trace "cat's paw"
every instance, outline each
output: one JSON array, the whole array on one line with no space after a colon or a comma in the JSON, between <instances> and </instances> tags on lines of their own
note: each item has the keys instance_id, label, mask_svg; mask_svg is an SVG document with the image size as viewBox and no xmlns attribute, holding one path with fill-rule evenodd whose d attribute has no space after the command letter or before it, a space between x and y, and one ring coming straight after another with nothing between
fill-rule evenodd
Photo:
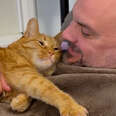
<instances>
[{"instance_id":1,"label":"cat's paw","mask_svg":"<svg viewBox=\"0 0 116 116\"><path fill-rule=\"evenodd\" d=\"M30 99L24 94L19 94L17 97L13 98L10 104L11 107L13 111L22 112L23 112L29 107L30 103Z\"/></svg>"},{"instance_id":2,"label":"cat's paw","mask_svg":"<svg viewBox=\"0 0 116 116\"><path fill-rule=\"evenodd\" d=\"M61 116L87 116L88 112L86 109L86 108L83 107L83 106L76 104L72 105L68 105L62 108L60 114L61 112Z\"/></svg>"}]
</instances>

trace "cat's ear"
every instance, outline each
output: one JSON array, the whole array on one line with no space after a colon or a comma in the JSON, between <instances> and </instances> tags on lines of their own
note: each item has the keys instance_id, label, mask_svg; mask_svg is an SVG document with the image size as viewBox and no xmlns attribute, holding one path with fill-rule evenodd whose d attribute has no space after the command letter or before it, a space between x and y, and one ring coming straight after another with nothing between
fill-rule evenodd
<instances>
[{"instance_id":1,"label":"cat's ear","mask_svg":"<svg viewBox=\"0 0 116 116\"><path fill-rule=\"evenodd\" d=\"M30 19L27 25L26 32L25 30L24 37L26 37L28 38L36 36L39 32L39 27L37 19L33 18L31 19Z\"/></svg>"}]
</instances>

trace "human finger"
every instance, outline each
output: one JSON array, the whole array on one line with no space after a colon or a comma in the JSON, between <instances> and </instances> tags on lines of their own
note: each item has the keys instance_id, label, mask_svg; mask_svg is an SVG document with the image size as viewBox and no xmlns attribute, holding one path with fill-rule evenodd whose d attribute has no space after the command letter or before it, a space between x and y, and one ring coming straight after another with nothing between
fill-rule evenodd
<instances>
[{"instance_id":1,"label":"human finger","mask_svg":"<svg viewBox=\"0 0 116 116\"><path fill-rule=\"evenodd\" d=\"M0 81L0 95L2 92L2 85Z\"/></svg>"},{"instance_id":2,"label":"human finger","mask_svg":"<svg viewBox=\"0 0 116 116\"><path fill-rule=\"evenodd\" d=\"M2 89L9 92L11 89L5 80L3 75L1 73L1 83Z\"/></svg>"}]
</instances>

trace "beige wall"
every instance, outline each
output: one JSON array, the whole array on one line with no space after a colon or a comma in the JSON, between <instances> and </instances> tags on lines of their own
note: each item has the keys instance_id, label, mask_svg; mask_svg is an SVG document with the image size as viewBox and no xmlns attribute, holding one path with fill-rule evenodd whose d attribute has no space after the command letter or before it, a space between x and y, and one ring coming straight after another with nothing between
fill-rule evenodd
<instances>
[{"instance_id":1,"label":"beige wall","mask_svg":"<svg viewBox=\"0 0 116 116\"><path fill-rule=\"evenodd\" d=\"M16 0L0 0L0 35L14 34L18 32L19 31L18 20L17 11L16 4Z\"/></svg>"}]
</instances>

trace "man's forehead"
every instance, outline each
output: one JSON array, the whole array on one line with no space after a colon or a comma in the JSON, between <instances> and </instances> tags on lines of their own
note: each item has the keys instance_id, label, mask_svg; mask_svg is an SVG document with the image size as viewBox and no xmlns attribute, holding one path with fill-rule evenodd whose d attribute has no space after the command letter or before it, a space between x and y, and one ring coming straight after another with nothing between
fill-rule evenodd
<instances>
[{"instance_id":1,"label":"man's forehead","mask_svg":"<svg viewBox=\"0 0 116 116\"><path fill-rule=\"evenodd\" d=\"M108 17L111 16L116 16L116 12L115 14L116 8L116 0L77 0L76 7L78 4L79 11L77 12L81 11L79 12L87 13L88 15L88 12L91 16L95 17L93 16L103 16L104 14L108 16Z\"/></svg>"},{"instance_id":2,"label":"man's forehead","mask_svg":"<svg viewBox=\"0 0 116 116\"><path fill-rule=\"evenodd\" d=\"M87 24L94 28L94 30L95 30L99 31L98 30L102 32L105 31L107 34L106 30L110 30L113 34L115 32L116 28L116 0L77 0L77 1L73 9L73 12L74 20L84 22L82 23Z\"/></svg>"}]
</instances>

